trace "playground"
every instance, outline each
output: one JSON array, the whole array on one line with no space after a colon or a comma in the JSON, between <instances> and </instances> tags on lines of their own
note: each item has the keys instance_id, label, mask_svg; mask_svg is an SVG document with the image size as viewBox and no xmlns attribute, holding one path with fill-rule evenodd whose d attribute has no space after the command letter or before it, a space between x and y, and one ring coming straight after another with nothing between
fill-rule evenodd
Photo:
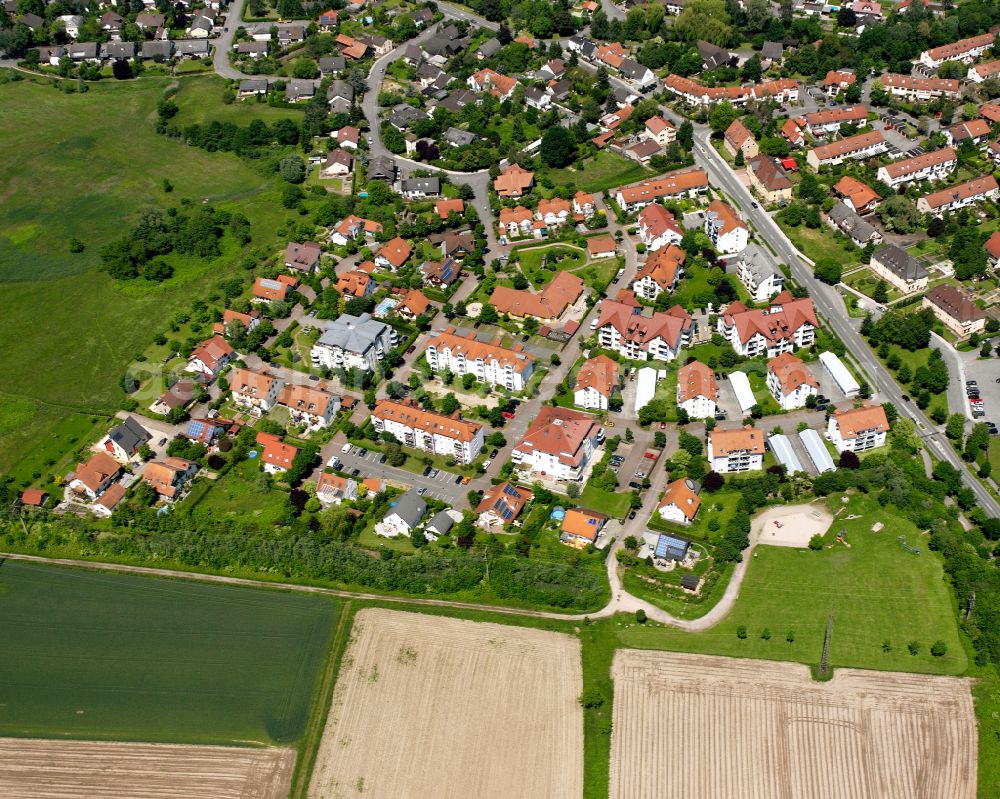
<instances>
[{"instance_id":1,"label":"playground","mask_svg":"<svg viewBox=\"0 0 1000 799\"><path fill-rule=\"evenodd\" d=\"M813 535L826 533L834 518L822 503L773 507L766 509L752 521L751 536L761 544L776 546L803 548L807 547Z\"/></svg>"}]
</instances>

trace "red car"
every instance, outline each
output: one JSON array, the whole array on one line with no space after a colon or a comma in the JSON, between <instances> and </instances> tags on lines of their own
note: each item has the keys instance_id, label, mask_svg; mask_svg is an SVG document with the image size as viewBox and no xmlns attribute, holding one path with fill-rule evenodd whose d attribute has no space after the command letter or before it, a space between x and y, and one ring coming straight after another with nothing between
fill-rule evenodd
<instances>
[{"instance_id":1,"label":"red car","mask_svg":"<svg viewBox=\"0 0 1000 799\"><path fill-rule=\"evenodd\" d=\"M509 411L504 411L502 412L501 413L502 417L509 420L514 418L514 413Z\"/></svg>"},{"instance_id":2,"label":"red car","mask_svg":"<svg viewBox=\"0 0 1000 799\"><path fill-rule=\"evenodd\" d=\"M666 428L666 424L665 422L661 422L660 425L660 430L665 430Z\"/></svg>"}]
</instances>

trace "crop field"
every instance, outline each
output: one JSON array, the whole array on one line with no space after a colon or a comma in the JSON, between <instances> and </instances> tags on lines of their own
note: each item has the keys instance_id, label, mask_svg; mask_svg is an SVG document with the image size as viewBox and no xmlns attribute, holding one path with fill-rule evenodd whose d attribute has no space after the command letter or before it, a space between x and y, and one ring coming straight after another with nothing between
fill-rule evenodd
<instances>
[{"instance_id":1,"label":"crop field","mask_svg":"<svg viewBox=\"0 0 1000 799\"><path fill-rule=\"evenodd\" d=\"M545 631L377 609L366 609L356 614L350 647L345 654L308 794L317 799L362 796L377 799L467 799L472 796L484 799L580 799L583 789L583 712L578 700L583 683L579 642L565 635Z\"/></svg>"},{"instance_id":2,"label":"crop field","mask_svg":"<svg viewBox=\"0 0 1000 799\"><path fill-rule=\"evenodd\" d=\"M142 352L175 311L212 292L220 280L247 273L238 266L243 253L227 252L217 260L179 266L175 277L160 285L137 280L126 286L97 271L101 248L128 228L141 208L207 200L221 208L238 208L252 221L252 247L271 247L283 215L275 179L229 154L204 152L155 133L156 106L170 80L151 77L138 81L90 83L87 93L65 94L44 83L27 80L0 84L0 151L18 155L0 160L0 390L0 399L32 401L38 412L18 422L17 436L0 444L0 473L31 460L18 474L45 471L48 458L36 459L36 448L62 432L62 421L75 411L86 413L115 411L121 398L119 381L132 358ZM205 89L188 83L215 79L192 77L180 79L181 89L199 109ZM68 245L74 236L86 246L82 253L71 253ZM174 191L165 193L161 182L169 176ZM241 109L250 120L258 114L257 107Z\"/></svg>"},{"instance_id":3,"label":"crop field","mask_svg":"<svg viewBox=\"0 0 1000 799\"><path fill-rule=\"evenodd\" d=\"M672 796L737 799L895 799L918 796L927 799L973 799L976 795L977 735L969 680L898 673L838 670L828 683L813 682L805 666L718 657L619 650L613 662L615 694L611 748L611 799L637 799Z\"/></svg>"},{"instance_id":4,"label":"crop field","mask_svg":"<svg viewBox=\"0 0 1000 799\"><path fill-rule=\"evenodd\" d=\"M198 743L288 743L301 737L336 615L336 606L327 599L218 585L57 568L8 560L0 565L0 634L4 653L0 660L0 735L32 737L58 737Z\"/></svg>"},{"instance_id":5,"label":"crop field","mask_svg":"<svg viewBox=\"0 0 1000 799\"><path fill-rule=\"evenodd\" d=\"M284 799L288 795L295 758L295 750L275 748L248 748L105 742L16 739L0 739L0 795L8 799L185 799L196 796L200 799Z\"/></svg>"}]
</instances>

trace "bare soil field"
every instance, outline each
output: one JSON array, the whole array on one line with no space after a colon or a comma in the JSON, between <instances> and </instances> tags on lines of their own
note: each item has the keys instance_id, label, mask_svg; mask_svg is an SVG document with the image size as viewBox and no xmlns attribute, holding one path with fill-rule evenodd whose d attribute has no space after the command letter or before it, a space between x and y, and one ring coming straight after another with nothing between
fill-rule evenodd
<instances>
[{"instance_id":1,"label":"bare soil field","mask_svg":"<svg viewBox=\"0 0 1000 799\"><path fill-rule=\"evenodd\" d=\"M0 738L0 795L6 799L189 799L284 799L288 796L295 759L294 750L278 748L256 748Z\"/></svg>"},{"instance_id":2,"label":"bare soil field","mask_svg":"<svg viewBox=\"0 0 1000 799\"><path fill-rule=\"evenodd\" d=\"M703 799L896 799L972 799L976 796L977 734L969 681L956 678L842 669L827 683L812 682L808 668L798 664L636 650L617 651L612 670L615 686L610 775L610 799L636 799L682 796Z\"/></svg>"},{"instance_id":3,"label":"bare soil field","mask_svg":"<svg viewBox=\"0 0 1000 799\"><path fill-rule=\"evenodd\" d=\"M825 534L833 521L833 517L822 503L810 503L797 505L772 507L764 511L752 520L751 532L757 534L757 541L762 544L803 548L807 547L811 537L816 534Z\"/></svg>"},{"instance_id":4,"label":"bare soil field","mask_svg":"<svg viewBox=\"0 0 1000 799\"><path fill-rule=\"evenodd\" d=\"M582 690L580 642L561 633L379 609L364 609L356 615L350 644L343 661L311 781L309 796L321 799L362 796L369 799L580 799L583 788L583 715L578 699Z\"/></svg>"}]
</instances>

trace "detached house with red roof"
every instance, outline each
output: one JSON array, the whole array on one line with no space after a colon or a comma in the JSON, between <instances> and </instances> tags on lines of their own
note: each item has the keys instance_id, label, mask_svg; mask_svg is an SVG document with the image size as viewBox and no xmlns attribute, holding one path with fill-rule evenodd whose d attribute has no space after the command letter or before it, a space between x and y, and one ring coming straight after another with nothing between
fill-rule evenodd
<instances>
[{"instance_id":1,"label":"detached house with red roof","mask_svg":"<svg viewBox=\"0 0 1000 799\"><path fill-rule=\"evenodd\" d=\"M632 290L636 296L653 302L662 293L675 291L686 257L685 252L679 247L671 243L663 248L655 250L636 274L631 285Z\"/></svg>"},{"instance_id":2,"label":"detached house with red roof","mask_svg":"<svg viewBox=\"0 0 1000 799\"><path fill-rule=\"evenodd\" d=\"M752 133L739 119L735 119L724 133L724 147L734 158L737 152L742 152L744 159L748 161L759 154L759 147Z\"/></svg>"},{"instance_id":3,"label":"detached house with red roof","mask_svg":"<svg viewBox=\"0 0 1000 799\"><path fill-rule=\"evenodd\" d=\"M487 529L509 525L513 523L533 497L533 493L528 489L517 486L505 481L491 487L485 492L481 501L475 510L478 515L477 525Z\"/></svg>"},{"instance_id":4,"label":"detached house with red roof","mask_svg":"<svg viewBox=\"0 0 1000 799\"><path fill-rule=\"evenodd\" d=\"M602 428L595 418L585 413L556 406L543 406L522 439L512 450L511 458L518 467L560 480L580 480L603 437Z\"/></svg>"},{"instance_id":5,"label":"detached house with red roof","mask_svg":"<svg viewBox=\"0 0 1000 799\"><path fill-rule=\"evenodd\" d=\"M681 478L668 484L663 498L657 507L657 512L663 520L686 525L693 521L701 504L696 488L696 484L688 478Z\"/></svg>"},{"instance_id":6,"label":"detached house with red roof","mask_svg":"<svg viewBox=\"0 0 1000 799\"><path fill-rule=\"evenodd\" d=\"M91 500L95 500L105 492L120 472L122 467L111 455L106 452L100 451L95 453L84 463L78 464L69 485L70 489L79 495Z\"/></svg>"},{"instance_id":7,"label":"detached house with red roof","mask_svg":"<svg viewBox=\"0 0 1000 799\"><path fill-rule=\"evenodd\" d=\"M715 418L719 396L719 388L712 369L700 361L694 360L678 370L677 405L687 413L689 418L694 419Z\"/></svg>"},{"instance_id":8,"label":"detached house with red roof","mask_svg":"<svg viewBox=\"0 0 1000 799\"><path fill-rule=\"evenodd\" d=\"M738 301L730 303L725 312L718 316L717 329L739 354L751 358L762 354L772 359L783 352L790 352L797 347L811 346L815 339L815 330L818 325L811 299L806 298L796 299L786 290L774 297L768 309L748 309Z\"/></svg>"},{"instance_id":9,"label":"detached house with red roof","mask_svg":"<svg viewBox=\"0 0 1000 799\"><path fill-rule=\"evenodd\" d=\"M730 254L742 251L748 245L749 229L732 207L719 200L713 200L706 209L704 229L716 250L719 254Z\"/></svg>"},{"instance_id":10,"label":"detached house with red roof","mask_svg":"<svg viewBox=\"0 0 1000 799\"><path fill-rule=\"evenodd\" d=\"M859 408L850 408L835 411L829 418L827 432L831 441L839 452L848 451L859 452L883 446L890 428L883 406L866 404Z\"/></svg>"},{"instance_id":11,"label":"detached house with red roof","mask_svg":"<svg viewBox=\"0 0 1000 799\"><path fill-rule=\"evenodd\" d=\"M666 313L633 306L622 302L605 299L602 304L598 325L599 346L612 350L630 359L639 360L674 360L682 347L689 347L694 330L694 321L680 306L675 306Z\"/></svg>"},{"instance_id":12,"label":"detached house with red roof","mask_svg":"<svg viewBox=\"0 0 1000 799\"><path fill-rule=\"evenodd\" d=\"M590 410L608 410L611 399L620 385L620 367L616 362L604 355L599 355L584 362L579 371L574 389L574 405Z\"/></svg>"},{"instance_id":13,"label":"detached house with red roof","mask_svg":"<svg viewBox=\"0 0 1000 799\"><path fill-rule=\"evenodd\" d=\"M270 474L279 474L288 471L299 452L298 448L282 441L281 437L270 433L258 432L255 441L263 447L260 458L264 471Z\"/></svg>"},{"instance_id":14,"label":"detached house with red roof","mask_svg":"<svg viewBox=\"0 0 1000 799\"><path fill-rule=\"evenodd\" d=\"M412 248L408 242L400 237L396 237L386 243L375 257L375 262L378 267L394 271L402 267L409 258L412 252Z\"/></svg>"},{"instance_id":15,"label":"detached house with red roof","mask_svg":"<svg viewBox=\"0 0 1000 799\"><path fill-rule=\"evenodd\" d=\"M153 488L160 498L170 502L176 499L183 485L197 472L198 467L196 463L182 458L168 457L162 462L150 462L145 466L142 476L142 480Z\"/></svg>"},{"instance_id":16,"label":"detached house with red roof","mask_svg":"<svg viewBox=\"0 0 1000 799\"><path fill-rule=\"evenodd\" d=\"M515 163L510 165L500 173L494 181L494 189L500 197L518 198L529 192L534 182L533 172L524 169Z\"/></svg>"},{"instance_id":17,"label":"detached house with red roof","mask_svg":"<svg viewBox=\"0 0 1000 799\"><path fill-rule=\"evenodd\" d=\"M511 77L503 75L490 68L485 68L472 74L467 80L468 88L477 93L488 92L502 102L511 98L519 82Z\"/></svg>"},{"instance_id":18,"label":"detached house with red roof","mask_svg":"<svg viewBox=\"0 0 1000 799\"><path fill-rule=\"evenodd\" d=\"M358 498L358 485L355 480L324 472L318 479L316 489L316 498L324 505L339 504L343 501L350 501Z\"/></svg>"},{"instance_id":19,"label":"detached house with red roof","mask_svg":"<svg viewBox=\"0 0 1000 799\"><path fill-rule=\"evenodd\" d=\"M249 411L255 416L260 416L271 410L274 406L282 386L282 381L266 373L236 368L228 376L233 401L236 406Z\"/></svg>"},{"instance_id":20,"label":"detached house with red roof","mask_svg":"<svg viewBox=\"0 0 1000 799\"><path fill-rule=\"evenodd\" d=\"M203 375L208 378L214 379L230 361L234 359L236 355L235 351L223 337L216 335L198 345L191 353L186 371Z\"/></svg>"},{"instance_id":21,"label":"detached house with red roof","mask_svg":"<svg viewBox=\"0 0 1000 799\"><path fill-rule=\"evenodd\" d=\"M321 388L317 384L309 385L284 385L278 393L276 403L287 408L292 423L302 425L309 431L325 428L330 424L340 407L339 397Z\"/></svg>"},{"instance_id":22,"label":"detached house with red roof","mask_svg":"<svg viewBox=\"0 0 1000 799\"><path fill-rule=\"evenodd\" d=\"M683 233L672 212L656 202L648 205L639 212L637 219L637 229L640 237L648 251L655 251L669 244L680 244Z\"/></svg>"},{"instance_id":23,"label":"detached house with red roof","mask_svg":"<svg viewBox=\"0 0 1000 799\"><path fill-rule=\"evenodd\" d=\"M662 116L655 116L648 119L645 123L645 137L656 142L661 148L665 148L676 139L677 130L673 123Z\"/></svg>"},{"instance_id":24,"label":"detached house with red roof","mask_svg":"<svg viewBox=\"0 0 1000 799\"><path fill-rule=\"evenodd\" d=\"M345 246L352 240L364 237L371 238L384 231L381 223L361 218L354 215L350 215L336 224L329 237L330 241L336 245Z\"/></svg>"},{"instance_id":25,"label":"detached house with red roof","mask_svg":"<svg viewBox=\"0 0 1000 799\"><path fill-rule=\"evenodd\" d=\"M560 541L565 544L579 548L595 543L597 538L608 519L606 515L581 508L574 508L566 511L561 527Z\"/></svg>"},{"instance_id":26,"label":"detached house with red roof","mask_svg":"<svg viewBox=\"0 0 1000 799\"><path fill-rule=\"evenodd\" d=\"M819 384L801 359L786 351L770 361L767 366L767 388L783 410L792 410L805 407L809 396L817 396L819 389Z\"/></svg>"}]
</instances>

